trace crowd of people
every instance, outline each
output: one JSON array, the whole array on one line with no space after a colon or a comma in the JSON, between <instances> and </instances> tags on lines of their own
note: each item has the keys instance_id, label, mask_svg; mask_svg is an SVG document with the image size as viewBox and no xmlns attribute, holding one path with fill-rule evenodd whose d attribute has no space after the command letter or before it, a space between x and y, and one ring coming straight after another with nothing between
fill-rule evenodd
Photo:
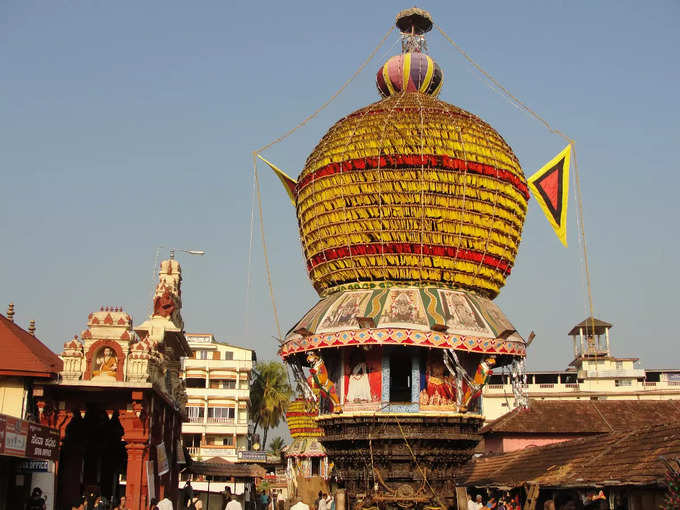
<instances>
[{"instance_id":1,"label":"crowd of people","mask_svg":"<svg viewBox=\"0 0 680 510\"><path fill-rule=\"evenodd\" d=\"M469 493L468 495L467 508L464 510L480 510L484 509L507 510L521 510L521 505L519 496L512 497L510 494L506 494L499 497L489 497L485 504L482 494L478 494L473 498Z\"/></svg>"}]
</instances>

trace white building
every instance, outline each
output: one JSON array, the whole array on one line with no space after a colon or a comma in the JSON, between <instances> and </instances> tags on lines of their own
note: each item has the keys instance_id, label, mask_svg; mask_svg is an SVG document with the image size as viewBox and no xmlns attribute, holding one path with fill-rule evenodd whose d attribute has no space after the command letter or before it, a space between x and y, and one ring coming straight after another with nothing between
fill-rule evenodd
<instances>
[{"instance_id":1,"label":"white building","mask_svg":"<svg viewBox=\"0 0 680 510\"><path fill-rule=\"evenodd\" d=\"M253 350L216 341L212 334L186 333L186 338L193 352L193 357L182 359L182 376L186 384L188 421L182 425L183 442L195 460L205 461L217 457L233 462L237 462L237 451L247 449L248 418L248 408L251 373L257 356Z\"/></svg>"},{"instance_id":2,"label":"white building","mask_svg":"<svg viewBox=\"0 0 680 510\"><path fill-rule=\"evenodd\" d=\"M627 357L621 358L612 356L610 352L610 331L612 325L601 320L588 318L573 328L568 334L572 337L574 350L574 359L566 369L561 371L535 371L527 372L527 384L525 388L530 398L548 400L657 400L680 399L680 369L643 369L638 367L638 358ZM482 408L487 422L494 420L514 408L514 399L511 384L510 375L499 370L490 377L489 384L483 389Z\"/></svg>"}]
</instances>

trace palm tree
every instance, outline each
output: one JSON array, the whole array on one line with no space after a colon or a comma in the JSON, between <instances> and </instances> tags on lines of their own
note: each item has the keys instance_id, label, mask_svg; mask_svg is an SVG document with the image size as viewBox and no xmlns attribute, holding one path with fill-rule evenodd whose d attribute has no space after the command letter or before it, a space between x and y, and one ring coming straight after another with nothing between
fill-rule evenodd
<instances>
[{"instance_id":1,"label":"palm tree","mask_svg":"<svg viewBox=\"0 0 680 510\"><path fill-rule=\"evenodd\" d=\"M263 439L262 444L266 445L268 429L277 427L284 415L293 392L289 382L285 367L282 363L274 361L258 363L253 371L254 378L250 392L250 416L254 423L254 431L259 426L263 432Z\"/></svg>"},{"instance_id":2,"label":"palm tree","mask_svg":"<svg viewBox=\"0 0 680 510\"><path fill-rule=\"evenodd\" d=\"M278 436L273 438L269 446L269 453L277 457L281 457L282 449L286 446L283 437Z\"/></svg>"}]
</instances>

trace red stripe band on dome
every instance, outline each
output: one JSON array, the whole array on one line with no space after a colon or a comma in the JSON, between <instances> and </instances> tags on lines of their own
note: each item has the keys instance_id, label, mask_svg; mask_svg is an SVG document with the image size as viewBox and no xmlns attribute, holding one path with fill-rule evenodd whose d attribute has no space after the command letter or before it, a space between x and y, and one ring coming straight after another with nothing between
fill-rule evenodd
<instances>
[{"instance_id":1,"label":"red stripe band on dome","mask_svg":"<svg viewBox=\"0 0 680 510\"><path fill-rule=\"evenodd\" d=\"M473 250L465 249L456 249L455 247L414 243L376 243L374 244L361 244L327 249L312 257L307 262L308 270L328 261L353 256L393 254L407 254L446 257L481 263L491 268L505 272L509 275L512 269L508 262L500 258Z\"/></svg>"},{"instance_id":2,"label":"red stripe band on dome","mask_svg":"<svg viewBox=\"0 0 680 510\"><path fill-rule=\"evenodd\" d=\"M331 163L312 172L300 179L296 188L296 194L299 194L301 190L315 180L326 176L354 171L361 171L367 169L395 169L419 167L445 169L467 173L468 172L496 178L515 187L528 201L529 193L527 185L518 176L507 170L500 169L491 165L444 156L436 155L410 155L396 154L377 157L368 157L352 159L338 163Z\"/></svg>"}]
</instances>

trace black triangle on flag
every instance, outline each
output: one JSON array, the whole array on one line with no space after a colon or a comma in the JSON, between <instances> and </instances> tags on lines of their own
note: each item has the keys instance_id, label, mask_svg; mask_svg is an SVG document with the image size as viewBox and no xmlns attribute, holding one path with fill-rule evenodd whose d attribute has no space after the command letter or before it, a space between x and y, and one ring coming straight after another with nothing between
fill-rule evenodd
<instances>
[{"instance_id":1,"label":"black triangle on flag","mask_svg":"<svg viewBox=\"0 0 680 510\"><path fill-rule=\"evenodd\" d=\"M561 199L563 191L562 189L564 165L564 157L559 162L546 171L541 177L534 181L534 185L543 199L547 208L554 220L558 225L561 223L561 217L563 202Z\"/></svg>"},{"instance_id":2,"label":"black triangle on flag","mask_svg":"<svg viewBox=\"0 0 680 510\"><path fill-rule=\"evenodd\" d=\"M562 243L566 246L566 228L569 180L569 171L571 151L571 144L528 179L528 185Z\"/></svg>"}]
</instances>

